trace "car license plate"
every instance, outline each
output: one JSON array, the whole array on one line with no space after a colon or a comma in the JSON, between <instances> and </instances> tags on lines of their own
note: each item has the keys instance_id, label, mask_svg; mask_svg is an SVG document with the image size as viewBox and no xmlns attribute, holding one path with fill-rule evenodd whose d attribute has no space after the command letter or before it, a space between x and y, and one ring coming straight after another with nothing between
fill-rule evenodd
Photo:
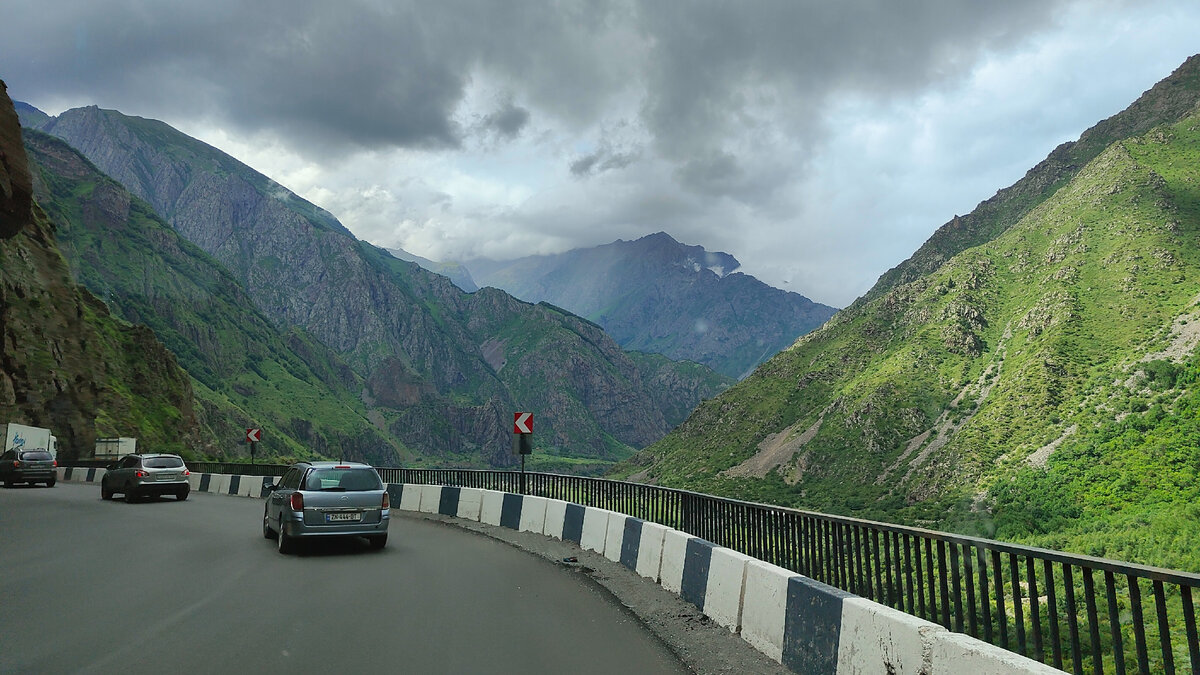
<instances>
[{"instance_id":1,"label":"car license plate","mask_svg":"<svg viewBox=\"0 0 1200 675\"><path fill-rule=\"evenodd\" d=\"M339 513L330 513L326 515L327 522L356 521L360 521L362 516L361 512L343 512Z\"/></svg>"}]
</instances>

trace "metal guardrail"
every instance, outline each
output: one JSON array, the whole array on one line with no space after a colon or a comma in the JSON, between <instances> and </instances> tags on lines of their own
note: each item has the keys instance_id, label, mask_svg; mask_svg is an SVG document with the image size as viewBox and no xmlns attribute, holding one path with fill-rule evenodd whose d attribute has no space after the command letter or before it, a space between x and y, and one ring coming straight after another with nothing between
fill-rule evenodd
<instances>
[{"instance_id":1,"label":"metal guardrail","mask_svg":"<svg viewBox=\"0 0 1200 675\"><path fill-rule=\"evenodd\" d=\"M651 485L555 474L489 470L377 468L385 482L459 486L523 493L608 509L674 528L808 577L1073 673L1188 673L1200 675L1200 649L1193 596L1200 585L1200 575L941 532L746 502ZM282 475L287 466L189 462L193 471L250 475Z\"/></svg>"}]
</instances>

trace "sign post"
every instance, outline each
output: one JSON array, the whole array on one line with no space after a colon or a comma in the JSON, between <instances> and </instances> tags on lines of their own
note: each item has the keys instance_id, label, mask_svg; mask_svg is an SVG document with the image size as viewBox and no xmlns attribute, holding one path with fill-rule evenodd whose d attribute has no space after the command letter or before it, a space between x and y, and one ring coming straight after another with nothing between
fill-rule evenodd
<instances>
[{"instance_id":1,"label":"sign post","mask_svg":"<svg viewBox=\"0 0 1200 675\"><path fill-rule=\"evenodd\" d=\"M521 494L526 495L525 457L532 453L533 414L529 412L514 412L513 443L513 453L521 456L520 489Z\"/></svg>"},{"instance_id":2,"label":"sign post","mask_svg":"<svg viewBox=\"0 0 1200 675\"><path fill-rule=\"evenodd\" d=\"M250 446L250 456L251 464L254 464L257 443L261 440L261 428L246 428L246 440Z\"/></svg>"}]
</instances>

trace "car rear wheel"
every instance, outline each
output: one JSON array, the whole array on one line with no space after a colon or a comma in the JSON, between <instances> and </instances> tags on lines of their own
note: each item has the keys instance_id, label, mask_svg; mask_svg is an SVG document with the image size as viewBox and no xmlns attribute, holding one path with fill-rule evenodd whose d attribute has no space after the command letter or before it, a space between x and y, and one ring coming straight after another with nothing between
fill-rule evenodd
<instances>
[{"instance_id":1,"label":"car rear wheel","mask_svg":"<svg viewBox=\"0 0 1200 675\"><path fill-rule=\"evenodd\" d=\"M269 539L273 539L277 536L273 529L269 526L269 518L268 511L264 509L263 521L262 525L264 538Z\"/></svg>"},{"instance_id":2,"label":"car rear wheel","mask_svg":"<svg viewBox=\"0 0 1200 675\"><path fill-rule=\"evenodd\" d=\"M182 491L178 493L177 492L176 497L178 501L183 501L187 499L189 495L189 491Z\"/></svg>"},{"instance_id":3,"label":"car rear wheel","mask_svg":"<svg viewBox=\"0 0 1200 675\"><path fill-rule=\"evenodd\" d=\"M111 500L113 497L113 490L112 492L102 480L101 489L101 495L103 500Z\"/></svg>"},{"instance_id":4,"label":"car rear wheel","mask_svg":"<svg viewBox=\"0 0 1200 675\"><path fill-rule=\"evenodd\" d=\"M127 503L133 503L137 501L137 496L134 492L131 485L127 484L124 489L124 498Z\"/></svg>"},{"instance_id":5,"label":"car rear wheel","mask_svg":"<svg viewBox=\"0 0 1200 675\"><path fill-rule=\"evenodd\" d=\"M293 553L296 548L296 543L293 537L287 535L281 521L279 527L279 531L277 535L277 544L278 552L285 555Z\"/></svg>"},{"instance_id":6,"label":"car rear wheel","mask_svg":"<svg viewBox=\"0 0 1200 675\"><path fill-rule=\"evenodd\" d=\"M368 538L371 549L376 550L381 550L386 547L387 539L387 534L375 535Z\"/></svg>"},{"instance_id":7,"label":"car rear wheel","mask_svg":"<svg viewBox=\"0 0 1200 675\"><path fill-rule=\"evenodd\" d=\"M54 487L56 483L56 479L52 479L48 481L47 480L46 485L49 489L50 488Z\"/></svg>"}]
</instances>

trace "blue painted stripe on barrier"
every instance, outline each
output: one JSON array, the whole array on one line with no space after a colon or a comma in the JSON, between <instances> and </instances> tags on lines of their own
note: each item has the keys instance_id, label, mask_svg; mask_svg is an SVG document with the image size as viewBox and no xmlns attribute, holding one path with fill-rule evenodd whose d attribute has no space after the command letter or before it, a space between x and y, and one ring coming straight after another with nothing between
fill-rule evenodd
<instances>
[{"instance_id":1,"label":"blue painted stripe on barrier","mask_svg":"<svg viewBox=\"0 0 1200 675\"><path fill-rule=\"evenodd\" d=\"M87 474L86 478L87 482L94 482L95 478L96 470L95 468L89 468Z\"/></svg>"},{"instance_id":2,"label":"blue painted stripe on barrier","mask_svg":"<svg viewBox=\"0 0 1200 675\"><path fill-rule=\"evenodd\" d=\"M228 489L227 494L232 495L237 495L239 491L240 486L240 482L241 476L236 474L230 476L229 488Z\"/></svg>"},{"instance_id":3,"label":"blue painted stripe on barrier","mask_svg":"<svg viewBox=\"0 0 1200 675\"><path fill-rule=\"evenodd\" d=\"M390 483L386 485L389 496L389 500L392 508L400 509L404 485L401 483L394 484Z\"/></svg>"},{"instance_id":4,"label":"blue painted stripe on barrier","mask_svg":"<svg viewBox=\"0 0 1200 675\"><path fill-rule=\"evenodd\" d=\"M643 520L637 518L629 517L625 522L619 562L629 569L636 571L640 548L640 543Z\"/></svg>"},{"instance_id":5,"label":"blue painted stripe on barrier","mask_svg":"<svg viewBox=\"0 0 1200 675\"><path fill-rule=\"evenodd\" d=\"M562 536L562 540L573 542L577 544L581 543L582 534L585 511L585 507L575 504L568 504L564 516L564 524Z\"/></svg>"},{"instance_id":6,"label":"blue painted stripe on barrier","mask_svg":"<svg viewBox=\"0 0 1200 675\"><path fill-rule=\"evenodd\" d=\"M784 631L783 664L794 672L818 675L836 675L837 668L843 600L854 595L802 576L794 576L789 579Z\"/></svg>"},{"instance_id":7,"label":"blue painted stripe on barrier","mask_svg":"<svg viewBox=\"0 0 1200 675\"><path fill-rule=\"evenodd\" d=\"M271 486L274 485L274 481L272 477L263 477L260 492L258 496L263 497L267 496L271 492L267 489Z\"/></svg>"},{"instance_id":8,"label":"blue painted stripe on barrier","mask_svg":"<svg viewBox=\"0 0 1200 675\"><path fill-rule=\"evenodd\" d=\"M211 482L211 474L206 473L201 475L198 491L203 492L208 492Z\"/></svg>"},{"instance_id":9,"label":"blue painted stripe on barrier","mask_svg":"<svg viewBox=\"0 0 1200 675\"><path fill-rule=\"evenodd\" d=\"M73 474L73 467L65 467L63 477L64 481L68 481L72 480Z\"/></svg>"},{"instance_id":10,"label":"blue painted stripe on barrier","mask_svg":"<svg viewBox=\"0 0 1200 675\"><path fill-rule=\"evenodd\" d=\"M681 591L680 596L703 611L704 607L712 551L714 544L703 539L693 538L688 540L685 557Z\"/></svg>"},{"instance_id":11,"label":"blue painted stripe on barrier","mask_svg":"<svg viewBox=\"0 0 1200 675\"><path fill-rule=\"evenodd\" d=\"M438 513L442 515L457 516L460 497L461 488L457 487L443 487L441 491Z\"/></svg>"},{"instance_id":12,"label":"blue painted stripe on barrier","mask_svg":"<svg viewBox=\"0 0 1200 675\"><path fill-rule=\"evenodd\" d=\"M510 529L518 530L520 526L520 521L523 502L523 496L518 494L504 493L500 525Z\"/></svg>"}]
</instances>

